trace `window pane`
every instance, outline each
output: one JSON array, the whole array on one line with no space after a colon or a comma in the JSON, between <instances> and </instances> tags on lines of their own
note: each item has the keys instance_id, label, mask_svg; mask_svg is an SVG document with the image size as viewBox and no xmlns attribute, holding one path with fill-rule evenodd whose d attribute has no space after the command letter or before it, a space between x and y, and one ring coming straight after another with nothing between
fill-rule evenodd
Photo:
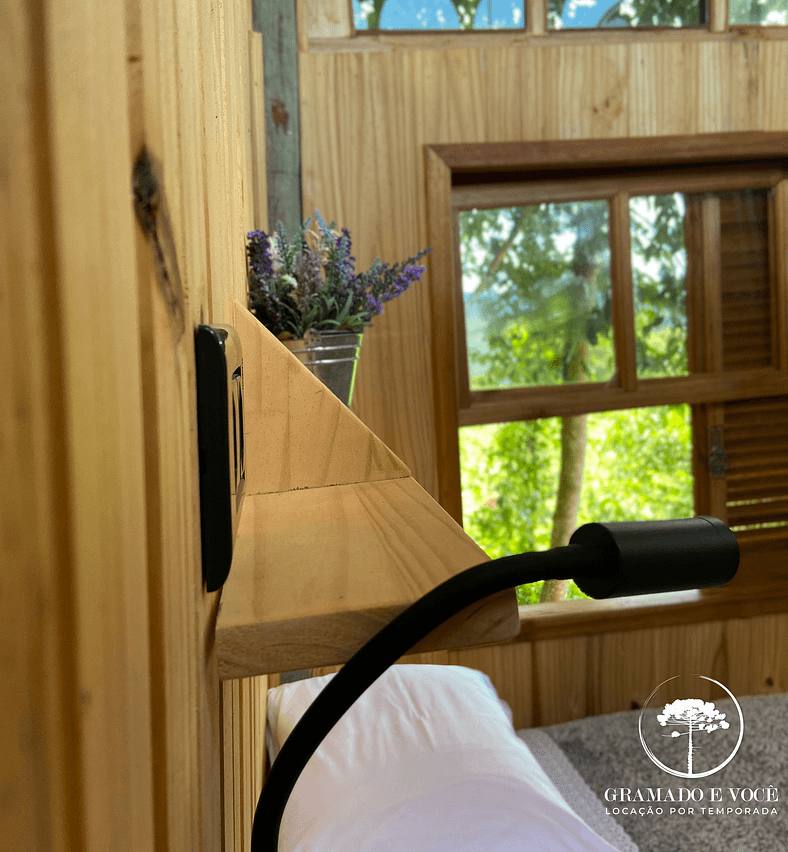
<instances>
[{"instance_id":1,"label":"window pane","mask_svg":"<svg viewBox=\"0 0 788 852\"><path fill-rule=\"evenodd\" d=\"M684 233L686 203L683 195L676 193L669 195L634 197L630 201L633 291L638 378L652 378L687 375L686 251Z\"/></svg>"},{"instance_id":2,"label":"window pane","mask_svg":"<svg viewBox=\"0 0 788 852\"><path fill-rule=\"evenodd\" d=\"M463 211L460 215L460 246L470 389L475 390L497 388L558 385L572 382L607 381L615 370L610 307L611 295L608 232L608 207L605 201L564 202L521 207Z\"/></svg>"},{"instance_id":3,"label":"window pane","mask_svg":"<svg viewBox=\"0 0 788 852\"><path fill-rule=\"evenodd\" d=\"M698 25L704 22L702 0L617 0L549 0L548 9L548 26L553 29L610 27L636 27L665 26L677 27Z\"/></svg>"},{"instance_id":4,"label":"window pane","mask_svg":"<svg viewBox=\"0 0 788 852\"><path fill-rule=\"evenodd\" d=\"M788 25L788 0L730 0L730 23L736 25Z\"/></svg>"},{"instance_id":5,"label":"window pane","mask_svg":"<svg viewBox=\"0 0 788 852\"><path fill-rule=\"evenodd\" d=\"M575 487L581 492L575 528L585 523L689 517L693 515L692 447L689 405L677 405L592 414L569 420L585 422L586 445ZM562 437L561 420L551 419L467 427L459 429L464 528L493 558L527 551L550 549L561 464ZM521 604L538 598L538 589L523 586L518 592ZM575 495L564 492L565 501Z\"/></svg>"},{"instance_id":6,"label":"window pane","mask_svg":"<svg viewBox=\"0 0 788 852\"><path fill-rule=\"evenodd\" d=\"M453 29L486 29L519 28L524 26L523 0L433 0L424 3L419 0L353 0L354 23L357 30L374 29L392 30Z\"/></svg>"}]
</instances>

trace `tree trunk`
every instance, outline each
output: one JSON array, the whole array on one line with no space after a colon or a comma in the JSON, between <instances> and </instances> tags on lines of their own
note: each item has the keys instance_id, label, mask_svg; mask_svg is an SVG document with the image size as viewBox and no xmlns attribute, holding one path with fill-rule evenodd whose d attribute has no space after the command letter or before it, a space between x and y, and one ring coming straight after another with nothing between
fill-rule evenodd
<instances>
[{"instance_id":1,"label":"tree trunk","mask_svg":"<svg viewBox=\"0 0 788 852\"><path fill-rule=\"evenodd\" d=\"M586 415L579 416L562 418L561 439L561 465L551 539L551 548L566 545L576 526L582 487L586 441ZM546 580L540 594L540 602L565 600L569 580Z\"/></svg>"},{"instance_id":2,"label":"tree trunk","mask_svg":"<svg viewBox=\"0 0 788 852\"><path fill-rule=\"evenodd\" d=\"M586 415L562 418L561 435L561 463L551 539L551 547L565 546L576 526L582 489L586 443ZM573 381L582 382L588 378L583 365L587 361L589 345L587 339L581 339L573 356L566 365L566 373ZM552 579L544 582L539 598L539 602L552 602L566 600L569 581ZM591 274L586 285L586 290L591 290L594 282Z\"/></svg>"}]
</instances>

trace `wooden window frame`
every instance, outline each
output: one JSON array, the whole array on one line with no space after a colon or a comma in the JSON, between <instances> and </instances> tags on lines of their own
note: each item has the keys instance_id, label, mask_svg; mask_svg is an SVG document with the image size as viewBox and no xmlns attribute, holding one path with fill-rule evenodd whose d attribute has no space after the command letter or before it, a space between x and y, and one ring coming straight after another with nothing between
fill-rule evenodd
<instances>
[{"instance_id":1,"label":"wooden window frame","mask_svg":"<svg viewBox=\"0 0 788 852\"><path fill-rule=\"evenodd\" d=\"M433 248L428 263L432 310L432 342L439 502L461 523L458 427L465 425L677 403L702 404L788 394L788 132L763 132L593 140L425 146L429 240ZM611 208L611 245L629 238L628 194L709 189L770 188L769 214L774 278L772 316L776 327L772 367L723 373L714 359L714 341L705 341L709 360L700 371L681 378L635 380L633 343L624 332L631 306L624 304L615 323L622 348L617 387L606 388L602 383L470 392L463 385L456 352L462 335L457 240L457 209L468 200L471 186L476 206L501 207L507 179L529 184L533 199L561 198L569 180L577 192L610 199ZM720 589L621 601L548 604L528 608L527 635L531 638L623 629L681 621L788 611L788 551L785 560L764 552L758 579ZM626 287L615 251L611 259L611 277L619 280L613 287ZM513 203L524 203L521 191ZM622 182L609 179L615 171ZM604 182L606 195L598 194Z\"/></svg>"},{"instance_id":2,"label":"wooden window frame","mask_svg":"<svg viewBox=\"0 0 788 852\"><path fill-rule=\"evenodd\" d=\"M723 35L743 29L768 31L770 38L788 37L787 27L780 25L730 25L730 0L704 0L704 23L682 27L588 28L549 29L548 0L523 0L524 27L480 30L380 30L355 30L353 0L323 0L318 8L307 10L306 0L299 0L299 17L310 26L304 30L310 41L316 39L316 48L324 40L331 41L337 38L351 38L361 43L383 41L405 46L417 44L419 40L439 38L453 42L463 40L463 46L470 46L469 40L481 39L481 44L490 43L490 39L513 41L548 38L553 42L571 43L575 40L601 42L656 40L681 38L688 40Z\"/></svg>"}]
</instances>

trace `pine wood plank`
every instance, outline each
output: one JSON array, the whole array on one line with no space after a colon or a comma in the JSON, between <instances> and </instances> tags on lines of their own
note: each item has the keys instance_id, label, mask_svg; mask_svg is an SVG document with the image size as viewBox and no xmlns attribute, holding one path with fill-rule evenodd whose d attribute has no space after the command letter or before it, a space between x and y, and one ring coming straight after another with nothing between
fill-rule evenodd
<instances>
[{"instance_id":1,"label":"pine wood plank","mask_svg":"<svg viewBox=\"0 0 788 852\"><path fill-rule=\"evenodd\" d=\"M6 87L0 152L10 167L0 186L0 208L5 226L2 240L0 313L9 330L9 353L3 364L0 439L6 488L0 503L2 555L2 710L6 724L0 745L3 785L0 821L4 845L24 850L75 850L87 847L149 849L153 841L147 593L139 348L134 253L134 224L128 202L129 141L127 120L125 10L85 1L68 5L46 2L3 4L2 74Z\"/></svg>"},{"instance_id":2,"label":"pine wood plank","mask_svg":"<svg viewBox=\"0 0 788 852\"><path fill-rule=\"evenodd\" d=\"M244 307L236 302L233 307L233 324L240 336L244 355L245 410L247 473L246 491L248 495L409 476L409 471L385 445L377 438Z\"/></svg>"},{"instance_id":3,"label":"pine wood plank","mask_svg":"<svg viewBox=\"0 0 788 852\"><path fill-rule=\"evenodd\" d=\"M224 588L216 630L216 642L222 679L341 663L408 604L450 576L488 558L413 479L405 478L246 496L230 576ZM415 650L491 642L511 637L517 631L512 591L471 608L435 632Z\"/></svg>"},{"instance_id":4,"label":"pine wood plank","mask_svg":"<svg viewBox=\"0 0 788 852\"><path fill-rule=\"evenodd\" d=\"M711 33L726 33L729 29L729 0L708 0L708 19L709 29Z\"/></svg>"},{"instance_id":5,"label":"pine wood plank","mask_svg":"<svg viewBox=\"0 0 788 852\"><path fill-rule=\"evenodd\" d=\"M306 25L307 29L306 35L308 39L332 38L339 39L351 37L354 33L352 13L352 3L348 0L322 0L318 3L301 3L305 10Z\"/></svg>"},{"instance_id":6,"label":"pine wood plank","mask_svg":"<svg viewBox=\"0 0 788 852\"><path fill-rule=\"evenodd\" d=\"M525 15L525 25L526 31L530 36L539 37L547 36L548 32L548 4L543 0L531 0L526 4Z\"/></svg>"}]
</instances>

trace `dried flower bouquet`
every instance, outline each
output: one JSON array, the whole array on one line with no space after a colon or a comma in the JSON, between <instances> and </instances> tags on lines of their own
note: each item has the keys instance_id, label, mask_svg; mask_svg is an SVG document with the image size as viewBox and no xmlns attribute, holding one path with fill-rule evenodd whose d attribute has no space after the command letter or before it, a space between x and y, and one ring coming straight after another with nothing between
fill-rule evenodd
<instances>
[{"instance_id":1,"label":"dried flower bouquet","mask_svg":"<svg viewBox=\"0 0 788 852\"><path fill-rule=\"evenodd\" d=\"M279 338L302 338L307 330L347 329L358 332L383 310L383 303L403 294L414 281L419 281L426 268L417 262L429 252L429 247L401 263L383 264L378 258L366 272L355 273L349 230L344 228L338 233L334 222L327 224L316 210L315 215L304 222L292 240L288 241L281 222L273 234L269 235L262 231L252 231L247 236L247 252L249 272L249 307L260 321Z\"/></svg>"}]
</instances>

